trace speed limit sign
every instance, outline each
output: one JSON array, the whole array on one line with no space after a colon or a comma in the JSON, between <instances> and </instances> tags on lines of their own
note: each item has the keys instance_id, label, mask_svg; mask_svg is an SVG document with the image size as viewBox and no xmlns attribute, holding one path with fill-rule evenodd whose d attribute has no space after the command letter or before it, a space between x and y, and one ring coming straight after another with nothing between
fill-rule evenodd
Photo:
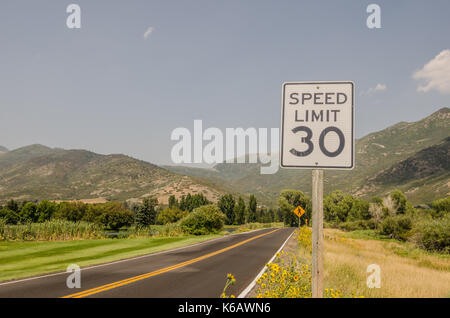
<instances>
[{"instance_id":1,"label":"speed limit sign","mask_svg":"<svg viewBox=\"0 0 450 318\"><path fill-rule=\"evenodd\" d=\"M280 161L281 168L328 169L353 169L354 165L354 83L347 81L335 81L333 82L289 82L283 84L282 101L282 123Z\"/></svg>"}]
</instances>

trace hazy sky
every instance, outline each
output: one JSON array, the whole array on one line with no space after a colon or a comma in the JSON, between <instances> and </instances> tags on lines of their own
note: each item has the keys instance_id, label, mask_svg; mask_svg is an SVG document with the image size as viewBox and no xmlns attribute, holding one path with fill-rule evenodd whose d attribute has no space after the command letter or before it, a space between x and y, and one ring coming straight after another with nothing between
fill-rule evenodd
<instances>
[{"instance_id":1,"label":"hazy sky","mask_svg":"<svg viewBox=\"0 0 450 318\"><path fill-rule=\"evenodd\" d=\"M38 1L2 0L0 6L0 144L12 149L34 143L55 147L88 149L100 153L123 153L158 164L170 164L171 132L176 127L193 128L193 119L202 119L205 127L280 127L281 84L286 81L351 80L356 83L356 127L357 138L400 121L415 121L450 103L449 74L450 50L450 1L251 1L247 0L235 1L124 1ZM381 29L367 29L366 24L366 6L375 2L381 6ZM81 6L81 29L68 29L66 25L66 8L71 2Z\"/></svg>"}]
</instances>

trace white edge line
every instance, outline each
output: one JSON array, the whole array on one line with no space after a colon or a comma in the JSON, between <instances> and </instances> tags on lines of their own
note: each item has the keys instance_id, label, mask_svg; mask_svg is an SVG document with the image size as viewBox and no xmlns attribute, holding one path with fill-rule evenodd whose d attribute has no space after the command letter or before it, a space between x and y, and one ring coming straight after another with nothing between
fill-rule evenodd
<instances>
[{"instance_id":1,"label":"white edge line","mask_svg":"<svg viewBox=\"0 0 450 318\"><path fill-rule=\"evenodd\" d=\"M152 253L147 254L124 259L106 263L80 268L80 271L85 270L93 269L94 268L101 267L134 260L153 256L171 252L200 245L212 242L221 239L235 235L239 235L269 229L267 228L263 228L259 229L254 230L226 235L194 244L189 245L180 247L173 249ZM49 274L38 276L32 277L0 283L0 286L34 280L54 276L65 274L68 272L58 272L56 273Z\"/></svg>"},{"instance_id":2,"label":"white edge line","mask_svg":"<svg viewBox=\"0 0 450 318\"><path fill-rule=\"evenodd\" d=\"M267 267L265 264L264 267L262 269L252 282L239 294L238 298L245 298L253 288L256 284L257 280L263 275L267 268ZM272 257L266 264L268 264L272 262L275 258L278 253L281 252L281 251L287 243L291 237L295 232L295 228L294 230L284 242L282 245Z\"/></svg>"}]
</instances>

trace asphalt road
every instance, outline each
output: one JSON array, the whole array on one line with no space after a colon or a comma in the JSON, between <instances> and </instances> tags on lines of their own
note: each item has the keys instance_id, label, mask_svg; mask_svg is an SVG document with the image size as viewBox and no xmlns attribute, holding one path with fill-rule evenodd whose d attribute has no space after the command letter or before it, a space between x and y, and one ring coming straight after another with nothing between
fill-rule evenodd
<instances>
[{"instance_id":1,"label":"asphalt road","mask_svg":"<svg viewBox=\"0 0 450 318\"><path fill-rule=\"evenodd\" d=\"M219 297L225 284L227 273L232 273L236 279L236 284L229 288L227 294L232 293L237 296L253 281L256 276L293 231L293 227L280 229L267 229L227 236L195 245L155 254L96 266L88 267L81 270L81 288L67 288L66 280L71 273L58 273L29 279L0 283L0 297L33 297L44 298L71 297L75 298L92 297L137 297L168 298L177 297L182 298Z\"/></svg>"}]
</instances>

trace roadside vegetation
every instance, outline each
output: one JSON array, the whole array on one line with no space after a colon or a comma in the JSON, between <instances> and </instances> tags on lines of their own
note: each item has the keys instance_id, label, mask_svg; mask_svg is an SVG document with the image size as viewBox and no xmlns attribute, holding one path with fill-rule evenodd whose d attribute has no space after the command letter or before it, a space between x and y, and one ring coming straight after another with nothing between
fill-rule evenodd
<instances>
[{"instance_id":1,"label":"roadside vegetation","mask_svg":"<svg viewBox=\"0 0 450 318\"><path fill-rule=\"evenodd\" d=\"M339 191L335 191L324 197L324 227L335 228L349 232L356 231L361 235L372 238L381 239L392 239L403 242L408 242L419 248L429 251L433 251L446 254L450 254L450 196L433 202L429 206L423 205L415 208L401 191L395 190L384 198L374 197L369 201L357 198ZM306 213L300 220L300 225L304 225L311 217L311 199L300 191L292 190L287 190L280 193L279 206L285 216L284 221L287 226L298 226L299 219L291 211L299 205L305 208Z\"/></svg>"},{"instance_id":2,"label":"roadside vegetation","mask_svg":"<svg viewBox=\"0 0 450 318\"><path fill-rule=\"evenodd\" d=\"M350 238L349 233L338 229L325 229L324 246L324 289L323 294L325 298L398 297L450 297L450 256L445 254L427 251L418 248L408 242L402 242L392 239L383 240L360 238ZM255 286L247 297L266 298L311 298L311 228L305 225L297 230L281 252L276 257L272 263L266 265L266 271L257 281ZM369 275L366 268L371 264L376 264L380 266L381 272L381 288L368 288L366 283ZM233 279L239 280L239 276Z\"/></svg>"},{"instance_id":3,"label":"roadside vegetation","mask_svg":"<svg viewBox=\"0 0 450 318\"><path fill-rule=\"evenodd\" d=\"M280 217L276 214L275 210L257 206L256 198L251 195L247 206L242 197L237 200L231 195L225 195L221 197L217 204L213 204L202 194L188 194L177 199L174 195L169 198L169 204L165 206L159 204L157 199L153 197L144 199L142 203L129 206L125 203L113 202L90 204L79 202L66 202L56 203L51 201L31 202L17 202L13 200L8 201L4 206L0 206L0 241L48 241L116 238L156 237L165 237L219 234L224 230L224 225L228 226L228 232L239 228L238 232L259 228L270 227L274 221L280 221Z\"/></svg>"},{"instance_id":4,"label":"roadside vegetation","mask_svg":"<svg viewBox=\"0 0 450 318\"><path fill-rule=\"evenodd\" d=\"M213 204L200 194L189 194L178 199L171 197L167 206L159 205L157 198L146 198L140 204L129 206L124 203L114 202L87 204L80 202L66 202L56 203L51 201L31 202L18 202L11 200L0 208L0 281L65 270L68 264L75 263L80 266L85 266L103 263L165 250L200 242L231 233L237 233L249 230L284 225L280 223L260 223L255 221L263 220L268 222L273 220L264 208L257 208L256 199L252 196L247 207L243 199L238 197L237 204L232 196L224 196L217 204ZM250 224L247 220L256 220Z\"/></svg>"}]
</instances>

